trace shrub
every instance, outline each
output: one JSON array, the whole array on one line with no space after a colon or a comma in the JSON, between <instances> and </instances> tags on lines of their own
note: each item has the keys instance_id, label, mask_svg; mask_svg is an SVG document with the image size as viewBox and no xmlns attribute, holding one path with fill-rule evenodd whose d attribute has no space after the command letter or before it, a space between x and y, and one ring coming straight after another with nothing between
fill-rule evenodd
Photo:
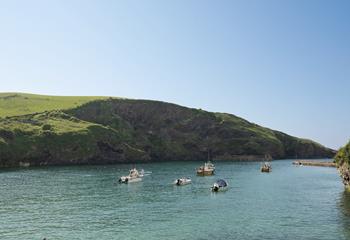
<instances>
[{"instance_id":1,"label":"shrub","mask_svg":"<svg viewBox=\"0 0 350 240\"><path fill-rule=\"evenodd\" d=\"M42 127L43 130L46 131L50 131L52 128L53 127L49 124L44 124Z\"/></svg>"}]
</instances>

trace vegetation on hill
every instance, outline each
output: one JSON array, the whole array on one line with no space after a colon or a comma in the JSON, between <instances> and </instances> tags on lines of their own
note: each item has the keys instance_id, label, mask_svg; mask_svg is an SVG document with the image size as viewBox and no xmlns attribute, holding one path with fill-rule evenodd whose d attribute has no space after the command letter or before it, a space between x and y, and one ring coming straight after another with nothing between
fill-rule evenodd
<instances>
[{"instance_id":1,"label":"vegetation on hill","mask_svg":"<svg viewBox=\"0 0 350 240\"><path fill-rule=\"evenodd\" d=\"M350 140L344 147L340 148L335 157L335 159L336 163L341 175L344 184L349 188L350 188Z\"/></svg>"},{"instance_id":2,"label":"vegetation on hill","mask_svg":"<svg viewBox=\"0 0 350 240\"><path fill-rule=\"evenodd\" d=\"M219 160L252 160L263 159L267 156L277 159L298 157L302 158L333 157L334 151L309 140L299 139L277 131L262 127L230 114L209 112L157 101L121 99L113 98L55 97L55 100L48 100L52 97L22 94L12 94L9 100L0 100L9 102L1 105L0 134L0 166L17 166L24 163L35 165L84 164L99 164L123 162L163 161L188 160L205 160L209 151L211 158Z\"/></svg>"},{"instance_id":3,"label":"vegetation on hill","mask_svg":"<svg viewBox=\"0 0 350 240\"><path fill-rule=\"evenodd\" d=\"M33 165L51 165L74 164L89 164L108 163L147 160L143 151L129 146L124 140L118 131L101 125L80 120L64 113L59 111L47 112L6 118L0 120L0 166L15 166L26 163Z\"/></svg>"},{"instance_id":4,"label":"vegetation on hill","mask_svg":"<svg viewBox=\"0 0 350 240\"><path fill-rule=\"evenodd\" d=\"M18 93L0 93L0 117L15 116L53 110L58 110L67 109L79 106L90 101L101 99L105 99L108 97L72 96L49 96L32 94Z\"/></svg>"}]
</instances>

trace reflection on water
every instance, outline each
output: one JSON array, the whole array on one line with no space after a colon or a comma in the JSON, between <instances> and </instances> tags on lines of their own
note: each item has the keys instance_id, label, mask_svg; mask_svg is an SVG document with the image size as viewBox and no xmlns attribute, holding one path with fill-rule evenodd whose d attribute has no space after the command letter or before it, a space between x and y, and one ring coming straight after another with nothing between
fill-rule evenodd
<instances>
[{"instance_id":1,"label":"reflection on water","mask_svg":"<svg viewBox=\"0 0 350 240\"><path fill-rule=\"evenodd\" d=\"M350 190L344 190L344 191L341 196L339 205L341 213L341 219L342 223L344 226L344 233L348 240L349 238L350 240Z\"/></svg>"}]
</instances>

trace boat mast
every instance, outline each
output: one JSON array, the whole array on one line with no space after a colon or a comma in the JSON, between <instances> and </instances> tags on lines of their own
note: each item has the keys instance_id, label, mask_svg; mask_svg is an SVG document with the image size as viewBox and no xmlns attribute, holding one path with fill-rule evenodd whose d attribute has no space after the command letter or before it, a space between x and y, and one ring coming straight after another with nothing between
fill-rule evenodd
<instances>
[{"instance_id":1,"label":"boat mast","mask_svg":"<svg viewBox=\"0 0 350 240\"><path fill-rule=\"evenodd\" d=\"M209 142L209 138L207 135L206 139L207 145L207 161L210 161L210 153Z\"/></svg>"}]
</instances>

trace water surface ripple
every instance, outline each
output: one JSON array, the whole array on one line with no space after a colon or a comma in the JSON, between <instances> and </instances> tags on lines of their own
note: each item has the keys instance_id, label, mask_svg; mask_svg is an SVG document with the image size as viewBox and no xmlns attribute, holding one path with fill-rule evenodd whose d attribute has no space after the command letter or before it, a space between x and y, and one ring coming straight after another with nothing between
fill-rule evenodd
<instances>
[{"instance_id":1,"label":"water surface ripple","mask_svg":"<svg viewBox=\"0 0 350 240\"><path fill-rule=\"evenodd\" d=\"M289 160L272 162L273 170L270 174L259 173L260 164L256 162L245 163L239 162L216 162L217 175L210 177L197 177L194 170L201 163L195 162L157 163L136 165L153 173L143 178L143 182L126 185L116 184L117 177L127 173L131 165L96 166L52 167L4 170L0 171L0 239L41 239L45 237L49 240L84 239L97 239L101 240L114 239L217 239L282 239L286 240L305 239L333 240L350 239L350 193L345 191L335 168L311 167L294 167ZM213 195L208 188L218 178L225 178L229 184L229 191ZM172 181L181 176L192 177L193 184L180 187L172 186Z\"/></svg>"}]
</instances>

